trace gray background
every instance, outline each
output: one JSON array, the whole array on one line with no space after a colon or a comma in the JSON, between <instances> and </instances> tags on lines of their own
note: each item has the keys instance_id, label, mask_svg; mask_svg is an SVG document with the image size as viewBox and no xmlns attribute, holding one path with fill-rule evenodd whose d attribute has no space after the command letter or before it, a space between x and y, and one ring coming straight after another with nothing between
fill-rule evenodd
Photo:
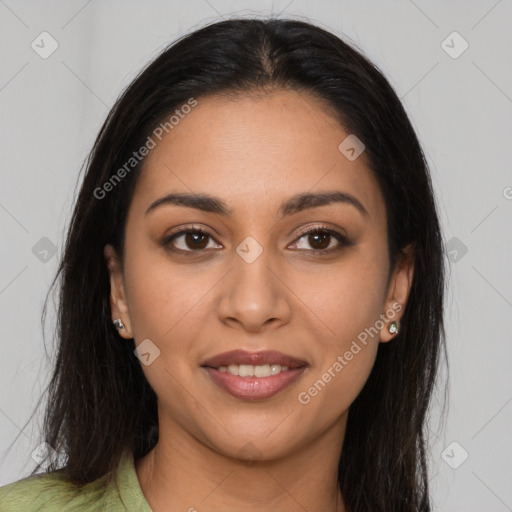
<instances>
[{"instance_id":1,"label":"gray background","mask_svg":"<svg viewBox=\"0 0 512 512\"><path fill-rule=\"evenodd\" d=\"M431 425L431 482L436 511L512 511L512 445L510 430L512 417L511 344L512 282L511 259L512 175L511 170L512 78L510 59L512 44L512 4L511 0L470 2L454 1L321 1L314 4L304 0L260 1L193 0L189 2L78 1L34 2L0 0L0 44L3 62L0 70L1 146L0 229L2 241L0 257L0 309L2 332L0 367L0 485L25 477L36 464L30 455L37 447L38 415L26 425L48 376L48 357L53 354L51 330L47 331L47 355L40 325L41 306L57 265L81 166L110 107L125 86L148 60L178 36L224 17L277 14L310 20L336 33L365 52L386 75L404 103L426 153L430 165L450 260L449 290L446 307L447 333L450 367L450 396L444 430L438 426L440 407L435 405ZM39 52L50 50L50 40L38 36L45 30L58 42L58 49L44 60L30 45L39 44ZM12 451L6 449L20 433ZM470 46L459 56L465 40Z\"/></svg>"}]
</instances>

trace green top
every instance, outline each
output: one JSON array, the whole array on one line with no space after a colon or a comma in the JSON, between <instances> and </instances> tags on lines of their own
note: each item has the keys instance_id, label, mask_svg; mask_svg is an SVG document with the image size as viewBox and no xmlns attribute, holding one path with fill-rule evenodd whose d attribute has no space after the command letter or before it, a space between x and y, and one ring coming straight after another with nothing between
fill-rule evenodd
<instances>
[{"instance_id":1,"label":"green top","mask_svg":"<svg viewBox=\"0 0 512 512\"><path fill-rule=\"evenodd\" d=\"M73 512L78 511L97 512L115 512L119 511L152 512L150 507L141 489L134 466L133 454L125 452L117 469L115 479L107 488L105 493L100 487L101 478L84 486L80 490L67 482L61 474L48 473L36 474L0 487L0 512L35 512L60 511Z\"/></svg>"}]
</instances>

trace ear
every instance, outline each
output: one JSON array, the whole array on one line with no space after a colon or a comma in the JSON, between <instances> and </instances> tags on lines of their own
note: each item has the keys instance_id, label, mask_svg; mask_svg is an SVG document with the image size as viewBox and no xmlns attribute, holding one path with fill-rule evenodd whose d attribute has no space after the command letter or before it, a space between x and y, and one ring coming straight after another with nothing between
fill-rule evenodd
<instances>
[{"instance_id":1,"label":"ear","mask_svg":"<svg viewBox=\"0 0 512 512\"><path fill-rule=\"evenodd\" d=\"M110 302L112 317L112 322L116 319L120 319L125 327L118 330L119 335L126 339L130 339L133 337L129 313L124 286L124 279L122 269L115 249L108 243L104 248L104 253L110 278L110 286L111 290L110 297Z\"/></svg>"},{"instance_id":2,"label":"ear","mask_svg":"<svg viewBox=\"0 0 512 512\"><path fill-rule=\"evenodd\" d=\"M388 288L387 297L384 305L385 309L384 315L380 318L384 318L384 324L380 333L380 342L387 342L393 339L398 333L389 333L389 327L393 321L397 322L398 327L400 328L400 321L403 315L412 283L414 271L414 248L410 245L401 251L396 263Z\"/></svg>"}]
</instances>

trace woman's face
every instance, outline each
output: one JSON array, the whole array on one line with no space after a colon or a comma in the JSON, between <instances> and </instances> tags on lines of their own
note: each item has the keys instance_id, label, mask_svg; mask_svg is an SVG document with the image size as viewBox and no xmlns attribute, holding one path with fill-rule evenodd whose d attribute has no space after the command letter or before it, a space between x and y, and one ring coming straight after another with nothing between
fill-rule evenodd
<instances>
[{"instance_id":1,"label":"woman's face","mask_svg":"<svg viewBox=\"0 0 512 512\"><path fill-rule=\"evenodd\" d=\"M320 438L327 430L343 434L348 410L368 378L380 343L393 339L388 330L391 321L400 319L412 278L411 258L395 270L389 282L386 209L379 187L362 154L356 159L358 147L346 140L343 153L338 147L349 135L312 95L282 90L263 97L240 97L235 100L217 97L197 98L197 105L167 132L148 154L130 206L126 226L124 266L121 270L109 245L105 250L111 274L113 320L120 317L127 328L119 333L140 345L142 369L158 397L160 431L196 439L218 452L237 457L250 445L261 459L278 458ZM209 361L216 355L235 350L257 353L274 350L296 359L301 368L279 371L277 354L267 359L233 357L231 369L219 368L226 360ZM161 199L171 194L207 195L209 210ZM313 199L316 194L340 194L333 203ZM297 200L303 194L312 194L311 199Z\"/></svg>"}]
</instances>

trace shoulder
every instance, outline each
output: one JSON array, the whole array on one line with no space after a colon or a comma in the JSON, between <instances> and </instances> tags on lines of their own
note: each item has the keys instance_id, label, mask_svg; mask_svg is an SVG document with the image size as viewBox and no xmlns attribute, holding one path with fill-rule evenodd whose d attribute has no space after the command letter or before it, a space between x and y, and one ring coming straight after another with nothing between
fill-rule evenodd
<instances>
[{"instance_id":1,"label":"shoulder","mask_svg":"<svg viewBox=\"0 0 512 512\"><path fill-rule=\"evenodd\" d=\"M41 512L63 510L70 512L81 510L85 507L93 504L97 506L106 496L106 490L99 480L86 485L82 487L78 487L69 482L61 475L57 473L46 473L31 476L0 487L0 512Z\"/></svg>"},{"instance_id":2,"label":"shoulder","mask_svg":"<svg viewBox=\"0 0 512 512\"><path fill-rule=\"evenodd\" d=\"M4 486L0 488L0 512L50 512L61 511L65 512L92 511L106 511L110 512L131 510L135 512L151 512L151 509L143 494L138 481L132 454L127 452L122 457L113 480L108 484L105 476L82 486L77 486L67 480L63 472L59 471L33 475Z\"/></svg>"}]
</instances>

